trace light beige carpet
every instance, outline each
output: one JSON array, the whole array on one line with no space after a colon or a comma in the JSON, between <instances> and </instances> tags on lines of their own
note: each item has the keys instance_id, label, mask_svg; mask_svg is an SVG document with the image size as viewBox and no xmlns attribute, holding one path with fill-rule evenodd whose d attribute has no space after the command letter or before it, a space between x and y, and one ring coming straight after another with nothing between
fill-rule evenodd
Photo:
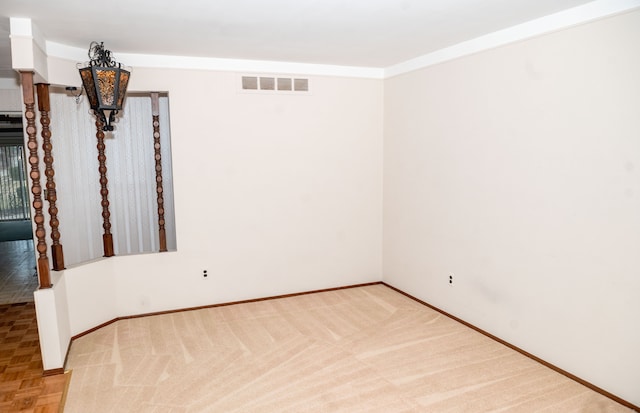
<instances>
[{"instance_id":1,"label":"light beige carpet","mask_svg":"<svg viewBox=\"0 0 640 413\"><path fill-rule=\"evenodd\" d=\"M73 370L65 411L70 413L125 412L341 412L474 412L630 412L625 407L382 285L376 285L273 300L119 321L74 341L70 351L67 368Z\"/></svg>"}]
</instances>

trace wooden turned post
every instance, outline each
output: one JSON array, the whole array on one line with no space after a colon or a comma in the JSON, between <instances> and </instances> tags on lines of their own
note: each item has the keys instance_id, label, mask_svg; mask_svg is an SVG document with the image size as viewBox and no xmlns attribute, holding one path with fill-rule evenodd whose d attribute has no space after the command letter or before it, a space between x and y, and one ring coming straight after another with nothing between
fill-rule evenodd
<instances>
[{"instance_id":1,"label":"wooden turned post","mask_svg":"<svg viewBox=\"0 0 640 413\"><path fill-rule=\"evenodd\" d=\"M103 236L103 243L104 257L109 257L114 256L113 240L111 232L110 215L109 209L108 190L107 183L108 185L106 161L103 126L104 126L99 116L96 116L96 120L95 124L97 129L96 136L98 141L97 145L100 177L101 191L100 191L102 199L101 203L102 207L103 227L104 231Z\"/></svg>"},{"instance_id":2,"label":"wooden turned post","mask_svg":"<svg viewBox=\"0 0 640 413\"><path fill-rule=\"evenodd\" d=\"M53 167L53 160L51 138L51 132L49 127L50 121L49 114L50 110L49 85L41 83L36 85L38 100L38 106L40 113L40 122L42 126L41 135L43 139L43 145L46 181L46 197L49 204L48 214L50 218L51 236L52 242L51 251L54 270L59 271L64 269L64 261L63 248L60 242L59 222L58 217L56 185L54 179L55 171Z\"/></svg>"},{"instance_id":3,"label":"wooden turned post","mask_svg":"<svg viewBox=\"0 0 640 413\"><path fill-rule=\"evenodd\" d=\"M154 151L156 178L157 207L158 215L160 252L166 252L167 248L164 213L163 184L161 157L161 148L159 122L159 94L156 92L152 92L151 95L152 108L153 124Z\"/></svg>"},{"instance_id":4,"label":"wooden turned post","mask_svg":"<svg viewBox=\"0 0 640 413\"><path fill-rule=\"evenodd\" d=\"M32 183L31 190L33 197L33 201L32 205L35 212L33 218L36 225L36 229L35 234L37 242L36 248L38 255L37 264L40 289L51 288L49 261L47 255L47 246L45 240L46 232L44 226L45 219L42 210L43 205L42 196L42 189L40 183L40 177L38 151L35 105L35 100L33 78L33 72L20 72L24 102L25 106L26 132L28 137L27 146L29 152L30 176Z\"/></svg>"}]
</instances>

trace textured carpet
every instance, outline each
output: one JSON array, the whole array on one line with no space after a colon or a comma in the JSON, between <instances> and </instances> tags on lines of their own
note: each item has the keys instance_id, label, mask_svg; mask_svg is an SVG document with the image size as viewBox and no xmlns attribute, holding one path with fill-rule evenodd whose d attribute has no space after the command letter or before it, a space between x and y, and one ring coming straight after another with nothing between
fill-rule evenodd
<instances>
[{"instance_id":1,"label":"textured carpet","mask_svg":"<svg viewBox=\"0 0 640 413\"><path fill-rule=\"evenodd\" d=\"M73 341L67 367L73 371L65 408L66 413L105 412L262 412L378 412L382 413L403 412L626 412L630 410L490 339L382 285L376 285L259 302L119 321Z\"/></svg>"}]
</instances>

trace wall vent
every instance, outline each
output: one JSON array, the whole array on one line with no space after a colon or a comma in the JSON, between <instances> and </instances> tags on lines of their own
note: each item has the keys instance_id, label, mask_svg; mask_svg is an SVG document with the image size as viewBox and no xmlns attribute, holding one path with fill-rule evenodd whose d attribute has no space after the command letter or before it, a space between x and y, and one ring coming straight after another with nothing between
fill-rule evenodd
<instances>
[{"instance_id":1,"label":"wall vent","mask_svg":"<svg viewBox=\"0 0 640 413\"><path fill-rule=\"evenodd\" d=\"M301 93L309 93L309 79L305 78L299 78L279 76L263 76L259 75L255 76L247 76L243 75L241 78L241 90L247 92L266 92L275 93L282 92L294 94Z\"/></svg>"},{"instance_id":2,"label":"wall vent","mask_svg":"<svg viewBox=\"0 0 640 413\"><path fill-rule=\"evenodd\" d=\"M298 79L294 79L294 90L297 91L307 91L309 90L308 79L296 78Z\"/></svg>"}]
</instances>

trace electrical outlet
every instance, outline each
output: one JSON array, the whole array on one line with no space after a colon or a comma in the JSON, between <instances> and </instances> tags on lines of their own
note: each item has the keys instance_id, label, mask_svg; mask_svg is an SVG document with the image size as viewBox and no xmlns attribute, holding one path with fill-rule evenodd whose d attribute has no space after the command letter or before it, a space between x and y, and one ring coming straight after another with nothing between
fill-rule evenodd
<instances>
[{"instance_id":1,"label":"electrical outlet","mask_svg":"<svg viewBox=\"0 0 640 413\"><path fill-rule=\"evenodd\" d=\"M449 284L452 285L453 283L453 279L454 275L453 273L449 273Z\"/></svg>"},{"instance_id":2,"label":"electrical outlet","mask_svg":"<svg viewBox=\"0 0 640 413\"><path fill-rule=\"evenodd\" d=\"M207 278L208 275L207 270L203 270L203 277L206 278Z\"/></svg>"}]
</instances>

